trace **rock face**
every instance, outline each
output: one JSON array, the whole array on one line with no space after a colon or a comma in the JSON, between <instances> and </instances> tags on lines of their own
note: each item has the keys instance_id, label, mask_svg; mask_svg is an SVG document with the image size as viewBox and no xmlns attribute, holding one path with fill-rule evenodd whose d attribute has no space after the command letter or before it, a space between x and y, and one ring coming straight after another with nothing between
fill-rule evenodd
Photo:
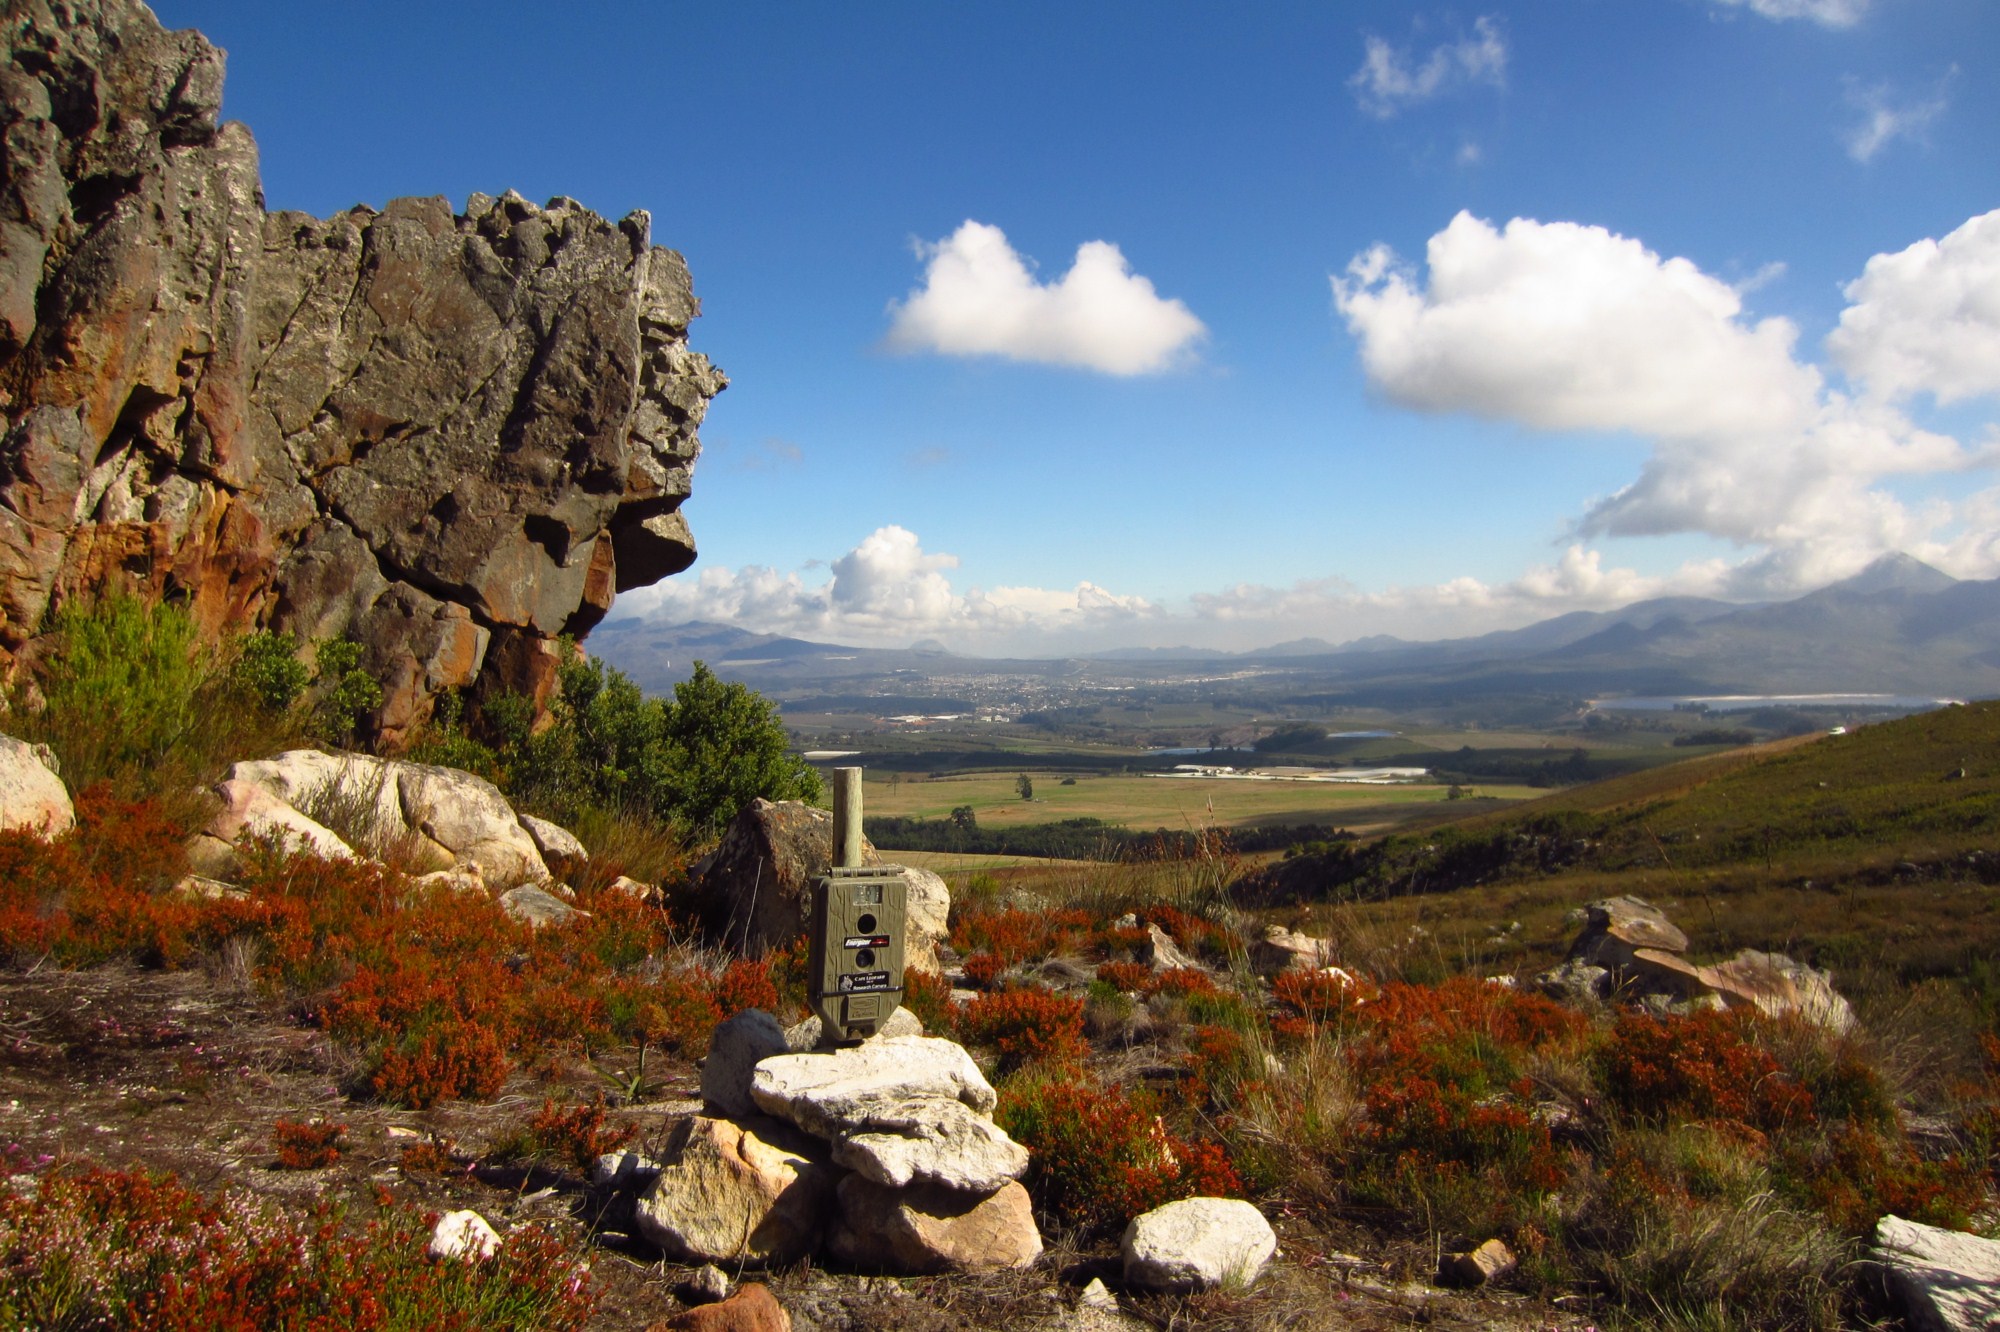
<instances>
[{"instance_id":1,"label":"rock face","mask_svg":"<svg viewBox=\"0 0 2000 1332\"><path fill-rule=\"evenodd\" d=\"M1125 1279L1131 1285L1154 1290L1192 1292L1227 1286L1246 1287L1255 1281L1276 1251L1276 1235L1261 1213L1250 1203L1231 1199L1200 1197L1172 1202L1132 1219L1122 1237L1121 1250Z\"/></svg>"},{"instance_id":2,"label":"rock face","mask_svg":"<svg viewBox=\"0 0 2000 1332\"><path fill-rule=\"evenodd\" d=\"M45 745L34 745L0 734L0 830L27 829L51 840L69 830L75 823L74 807L63 782L55 769L55 760Z\"/></svg>"},{"instance_id":3,"label":"rock face","mask_svg":"<svg viewBox=\"0 0 2000 1332\"><path fill-rule=\"evenodd\" d=\"M1986 1332L2000 1325L2000 1242L1885 1215L1877 1225L1874 1240L1877 1258L1883 1263L1913 1332Z\"/></svg>"},{"instance_id":4,"label":"rock face","mask_svg":"<svg viewBox=\"0 0 2000 1332\"><path fill-rule=\"evenodd\" d=\"M693 541L681 516L707 402L727 383L686 341L698 308L682 258L652 244L645 212L611 223L568 199L472 196L460 213L440 199L403 199L326 218L263 211L255 143L241 124L218 124L224 57L195 31L168 33L138 0L21 0L0 21L11 56L0 80L0 528L0 669L32 651L48 608L113 586L184 599L208 632L262 625L314 639L351 635L386 692L373 726L392 745L424 718L441 689L515 690L544 701L555 682L558 634L588 632L620 591L656 581L693 561Z\"/></svg>"}]
</instances>

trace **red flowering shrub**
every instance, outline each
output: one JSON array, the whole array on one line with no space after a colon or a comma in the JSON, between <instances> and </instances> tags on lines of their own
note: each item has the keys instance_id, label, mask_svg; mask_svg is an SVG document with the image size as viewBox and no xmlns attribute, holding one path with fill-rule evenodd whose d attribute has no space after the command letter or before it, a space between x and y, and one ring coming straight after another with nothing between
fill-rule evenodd
<instances>
[{"instance_id":1,"label":"red flowering shrub","mask_svg":"<svg viewBox=\"0 0 2000 1332\"><path fill-rule=\"evenodd\" d=\"M1145 907L1138 914L1142 920L1163 929L1183 948L1197 953L1205 951L1220 954L1228 952L1232 946L1240 946L1242 941L1221 924L1172 906L1162 904Z\"/></svg>"},{"instance_id":2,"label":"red flowering shrub","mask_svg":"<svg viewBox=\"0 0 2000 1332\"><path fill-rule=\"evenodd\" d=\"M1868 1235L1883 1215L1890 1214L1952 1229L1966 1229L1987 1198L1981 1169L1956 1157L1933 1162L1920 1158L1900 1136L1890 1139L1862 1127L1848 1125L1837 1131L1819 1152L1796 1146L1788 1154L1788 1173L1799 1182L1807 1199L1840 1230L1853 1235Z\"/></svg>"},{"instance_id":3,"label":"red flowering shrub","mask_svg":"<svg viewBox=\"0 0 2000 1332\"><path fill-rule=\"evenodd\" d=\"M1025 1183L1044 1217L1056 1226L1097 1233L1116 1228L1135 1215L1181 1197L1241 1195L1241 1184L1222 1149L1214 1143L1189 1141L1172 1134L1148 1106L1116 1088L1099 1089L1078 1078L1008 1084L1003 1088L995 1120L1033 1153Z\"/></svg>"},{"instance_id":4,"label":"red flowering shrub","mask_svg":"<svg viewBox=\"0 0 2000 1332\"><path fill-rule=\"evenodd\" d=\"M1027 1064L1075 1065L1089 1052L1083 1035L1084 1001L1036 988L983 993L957 1012L957 1032L968 1044L993 1046L1000 1052L1002 1072L1011 1071Z\"/></svg>"},{"instance_id":5,"label":"red flowering shrub","mask_svg":"<svg viewBox=\"0 0 2000 1332\"><path fill-rule=\"evenodd\" d=\"M1816 1121L1812 1095L1781 1069L1774 1057L1746 1039L1751 1019L1731 1012L1702 1011L1684 1016L1660 1017L1634 1013L1620 1017L1598 1056L1605 1089L1612 1103L1632 1118L1656 1123L1680 1119L1735 1121L1767 1132L1810 1125Z\"/></svg>"},{"instance_id":6,"label":"red flowering shrub","mask_svg":"<svg viewBox=\"0 0 2000 1332\"><path fill-rule=\"evenodd\" d=\"M1491 1192L1528 1195L1553 1189L1561 1177L1548 1131L1523 1105L1533 1088L1522 1075L1522 1060L1532 1053L1579 1044L1588 1031L1586 1020L1549 1000L1465 977L1434 986L1388 984L1375 1001L1344 1010L1351 1031L1346 1056L1362 1093L1366 1113L1359 1140L1371 1157L1356 1174L1357 1191L1385 1202L1404 1198L1413 1179L1450 1185L1454 1180L1484 1180Z\"/></svg>"},{"instance_id":7,"label":"red flowering shrub","mask_svg":"<svg viewBox=\"0 0 2000 1332\"><path fill-rule=\"evenodd\" d=\"M1106 961L1096 968L1096 978L1121 991L1140 991L1152 977L1151 969L1144 964L1124 961Z\"/></svg>"},{"instance_id":8,"label":"red flowering shrub","mask_svg":"<svg viewBox=\"0 0 2000 1332\"><path fill-rule=\"evenodd\" d=\"M1335 1023L1352 1016L1359 1007L1380 994L1356 979L1320 970L1291 970L1280 973L1273 983L1275 999L1302 1018L1319 1023Z\"/></svg>"},{"instance_id":9,"label":"red flowering shrub","mask_svg":"<svg viewBox=\"0 0 2000 1332\"><path fill-rule=\"evenodd\" d=\"M599 1156L615 1151L636 1136L638 1128L630 1123L607 1124L607 1107L601 1090L591 1101L565 1107L547 1099L531 1121L526 1135L533 1152L562 1160L586 1172Z\"/></svg>"},{"instance_id":10,"label":"red flowering shrub","mask_svg":"<svg viewBox=\"0 0 2000 1332\"><path fill-rule=\"evenodd\" d=\"M1008 965L999 954L990 952L973 953L964 963L964 975L972 984L984 988L989 988L996 984Z\"/></svg>"},{"instance_id":11,"label":"red flowering shrub","mask_svg":"<svg viewBox=\"0 0 2000 1332\"><path fill-rule=\"evenodd\" d=\"M451 1174L460 1171L460 1163L453 1157L454 1143L452 1139L431 1134L405 1146L399 1157L399 1167L405 1174Z\"/></svg>"},{"instance_id":12,"label":"red flowering shrub","mask_svg":"<svg viewBox=\"0 0 2000 1332\"><path fill-rule=\"evenodd\" d=\"M741 959L730 963L716 986L716 998L721 1014L726 1017L747 1009L762 1009L775 1013L779 1005L779 995L767 962Z\"/></svg>"},{"instance_id":13,"label":"red flowering shrub","mask_svg":"<svg viewBox=\"0 0 2000 1332\"><path fill-rule=\"evenodd\" d=\"M302 1122L279 1119L274 1126L273 1137L279 1166L284 1169L307 1170L324 1168L333 1164L340 1158L347 1125L322 1121Z\"/></svg>"},{"instance_id":14,"label":"red flowering shrub","mask_svg":"<svg viewBox=\"0 0 2000 1332\"><path fill-rule=\"evenodd\" d=\"M1181 1061L1187 1071L1182 1083L1186 1096L1194 1104L1206 1104L1216 1093L1230 1088L1242 1071L1247 1049L1245 1037L1240 1031L1228 1026L1197 1025L1190 1028L1187 1034L1188 1051Z\"/></svg>"},{"instance_id":15,"label":"red flowering shrub","mask_svg":"<svg viewBox=\"0 0 2000 1332\"><path fill-rule=\"evenodd\" d=\"M1144 987L1147 994L1184 998L1193 995L1211 995L1219 993L1212 979L1206 972L1193 968L1171 968L1153 974Z\"/></svg>"},{"instance_id":16,"label":"red flowering shrub","mask_svg":"<svg viewBox=\"0 0 2000 1332\"><path fill-rule=\"evenodd\" d=\"M1038 912L1009 909L996 912L969 911L952 927L951 945L962 954L985 953L998 959L998 969L1049 956L1081 951L1089 937L1091 921L1087 912L1065 908Z\"/></svg>"},{"instance_id":17,"label":"red flowering shrub","mask_svg":"<svg viewBox=\"0 0 2000 1332\"><path fill-rule=\"evenodd\" d=\"M923 1025L927 1032L943 1032L951 1029L955 1020L951 999L951 986L942 976L914 970L906 970L904 974L904 991L903 1004Z\"/></svg>"},{"instance_id":18,"label":"red flowering shrub","mask_svg":"<svg viewBox=\"0 0 2000 1332\"><path fill-rule=\"evenodd\" d=\"M477 1263L439 1262L425 1253L432 1219L412 1209L393 1210L358 1230L342 1225L339 1213L321 1206L301 1219L244 1195L203 1196L170 1177L87 1167L46 1172L31 1197L0 1190L0 1320L22 1327L134 1327L176 1332L320 1332L333 1326L364 1332L417 1327L451 1332L572 1331L583 1328L597 1299L581 1267L562 1243L540 1226L511 1228L492 1259Z\"/></svg>"},{"instance_id":19,"label":"red flowering shrub","mask_svg":"<svg viewBox=\"0 0 2000 1332\"><path fill-rule=\"evenodd\" d=\"M489 1029L460 1019L442 1021L420 1035L406 1036L398 1045L383 1049L368 1085L383 1100L423 1110L440 1101L461 1098L487 1099L498 1094L510 1070L501 1040Z\"/></svg>"}]
</instances>

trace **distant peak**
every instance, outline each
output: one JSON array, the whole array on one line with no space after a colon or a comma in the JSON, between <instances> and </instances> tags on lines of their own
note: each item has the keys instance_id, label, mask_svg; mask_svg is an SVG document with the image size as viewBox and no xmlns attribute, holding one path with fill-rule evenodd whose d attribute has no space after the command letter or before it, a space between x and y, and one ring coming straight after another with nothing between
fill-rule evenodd
<instances>
[{"instance_id":1,"label":"distant peak","mask_svg":"<svg viewBox=\"0 0 2000 1332\"><path fill-rule=\"evenodd\" d=\"M1959 580L1903 552L1892 552L1876 559L1855 575L1837 582L1822 590L1853 594L1872 594L1895 591L1926 593L1940 591L1955 584Z\"/></svg>"}]
</instances>

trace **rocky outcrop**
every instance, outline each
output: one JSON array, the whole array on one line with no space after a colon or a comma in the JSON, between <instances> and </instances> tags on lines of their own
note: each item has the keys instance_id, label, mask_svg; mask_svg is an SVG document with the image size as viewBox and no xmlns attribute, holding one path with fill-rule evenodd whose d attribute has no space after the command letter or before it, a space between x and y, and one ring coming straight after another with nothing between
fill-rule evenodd
<instances>
[{"instance_id":1,"label":"rocky outcrop","mask_svg":"<svg viewBox=\"0 0 2000 1332\"><path fill-rule=\"evenodd\" d=\"M558 635L588 632L621 592L686 568L695 550L682 516L705 406L727 381L686 343L698 306L681 256L653 245L645 212L611 223L570 200L474 195L457 211L440 198L403 199L326 218L263 211L255 143L241 124L218 124L224 57L195 31L168 33L138 0L21 0L0 21L10 52L0 82L0 652L0 669L33 652L48 608L113 586L183 600L209 632L264 625L314 640L351 635L386 692L373 727L390 746L426 717L436 693L459 685L546 698L555 685Z\"/></svg>"},{"instance_id":2,"label":"rocky outcrop","mask_svg":"<svg viewBox=\"0 0 2000 1332\"><path fill-rule=\"evenodd\" d=\"M1600 901L1583 910L1584 923L1563 964L1535 978L1544 993L1572 1002L1588 1003L1616 997L1674 1008L1699 1006L1755 1009L1769 1016L1793 1015L1834 1031L1846 1031L1855 1021L1851 1006L1832 986L1831 975L1783 955L1744 949L1727 961L1703 966L1684 957L1689 940L1656 907L1630 896Z\"/></svg>"}]
</instances>

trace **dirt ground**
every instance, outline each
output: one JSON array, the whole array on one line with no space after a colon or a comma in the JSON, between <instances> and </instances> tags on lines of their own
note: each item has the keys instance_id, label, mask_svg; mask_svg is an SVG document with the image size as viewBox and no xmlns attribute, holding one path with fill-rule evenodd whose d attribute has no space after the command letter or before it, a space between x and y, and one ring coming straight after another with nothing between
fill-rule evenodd
<instances>
[{"instance_id":1,"label":"dirt ground","mask_svg":"<svg viewBox=\"0 0 2000 1332\"><path fill-rule=\"evenodd\" d=\"M357 1223L374 1214L381 1193L429 1210L475 1209L501 1230L525 1220L553 1221L590 1249L592 1274L602 1296L592 1327L632 1332L684 1307L674 1293L693 1270L664 1259L629 1231L629 1207L571 1171L492 1158L492 1147L518 1134L545 1097L590 1089L589 1070L574 1069L550 1081L519 1074L489 1103L452 1103L423 1113L396 1109L350 1095L356 1070L322 1034L229 977L199 970L158 972L117 965L78 971L0 971L0 1163L19 1189L52 1160L83 1159L114 1167L165 1170L204 1190L237 1189L298 1206L321 1198L342 1204ZM1365 1231L1329 1236L1295 1216L1278 1215L1281 1257L1250 1292L1187 1298L1122 1296L1119 1314L1077 1308L1077 1296L1094 1276L1118 1290L1116 1245L1077 1248L1053 1236L1044 1257L1027 1272L934 1278L875 1278L806 1266L770 1273L731 1273L769 1283L801 1332L944 1332L948 1329L1385 1329L1411 1327L1577 1332L1588 1324L1587 1311L1498 1291L1452 1294L1410 1279L1429 1271L1436 1257L1415 1246L1372 1250ZM660 1069L643 1103L620 1106L619 1117L640 1125L639 1149L664 1139L669 1122L698 1108L698 1071L684 1062ZM347 1146L336 1164L309 1172L281 1169L272 1132L280 1119L344 1122ZM456 1167L447 1173L406 1173L398 1165L405 1147L429 1134L456 1142Z\"/></svg>"}]
</instances>

